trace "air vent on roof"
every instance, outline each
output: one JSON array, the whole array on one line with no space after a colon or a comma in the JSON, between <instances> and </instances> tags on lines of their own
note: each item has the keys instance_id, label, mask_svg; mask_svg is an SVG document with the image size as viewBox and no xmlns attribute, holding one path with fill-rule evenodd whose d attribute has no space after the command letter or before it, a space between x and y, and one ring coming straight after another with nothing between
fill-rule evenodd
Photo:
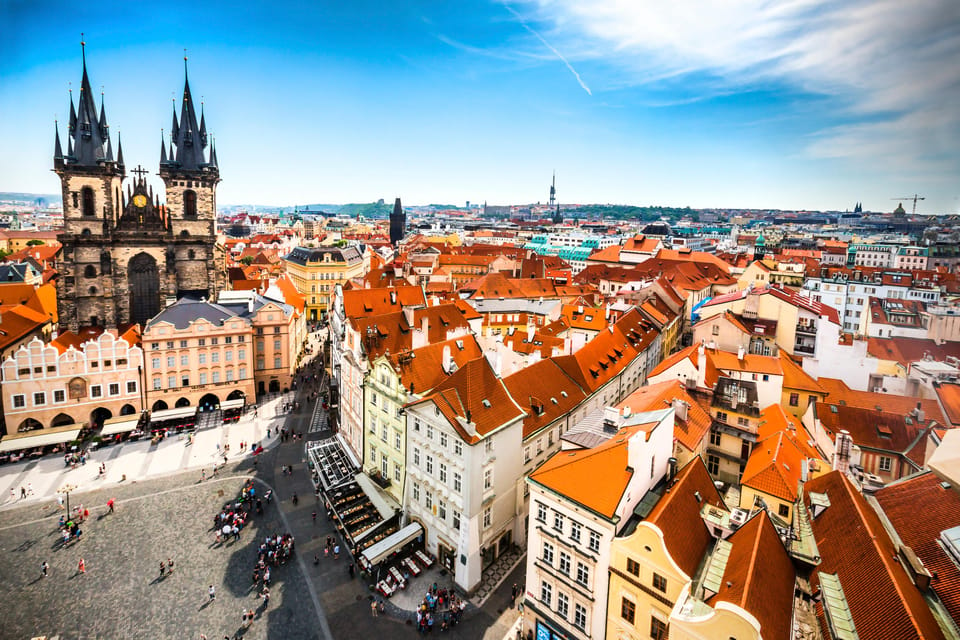
<instances>
[{"instance_id":1,"label":"air vent on roof","mask_svg":"<svg viewBox=\"0 0 960 640\"><path fill-rule=\"evenodd\" d=\"M482 402L483 406L487 408L489 408L492 406L489 400L487 399L483 399Z\"/></svg>"}]
</instances>

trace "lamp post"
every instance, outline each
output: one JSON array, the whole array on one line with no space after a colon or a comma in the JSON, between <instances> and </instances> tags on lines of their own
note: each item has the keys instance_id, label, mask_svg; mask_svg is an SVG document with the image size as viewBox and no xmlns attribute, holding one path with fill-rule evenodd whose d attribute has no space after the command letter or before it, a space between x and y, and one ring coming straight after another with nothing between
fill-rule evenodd
<instances>
[{"instance_id":1,"label":"lamp post","mask_svg":"<svg viewBox=\"0 0 960 640\"><path fill-rule=\"evenodd\" d=\"M66 508L68 520L70 517L70 506L69 499L70 493L77 490L77 486L71 483L67 483L62 486L58 491L58 493L64 494L66 499Z\"/></svg>"}]
</instances>

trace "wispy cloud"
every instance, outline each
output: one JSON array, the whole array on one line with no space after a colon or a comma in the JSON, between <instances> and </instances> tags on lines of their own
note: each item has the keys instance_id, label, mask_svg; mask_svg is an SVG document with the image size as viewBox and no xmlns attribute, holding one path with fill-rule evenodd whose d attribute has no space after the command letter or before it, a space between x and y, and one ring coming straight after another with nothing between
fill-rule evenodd
<instances>
[{"instance_id":1,"label":"wispy cloud","mask_svg":"<svg viewBox=\"0 0 960 640\"><path fill-rule=\"evenodd\" d=\"M524 18L510 6L505 4L505 8L516 17L521 26L540 41L546 47L561 60L576 79L580 86L587 94L592 96L592 91L583 80L581 76L564 55L552 45L538 32L528 25Z\"/></svg>"},{"instance_id":2,"label":"wispy cloud","mask_svg":"<svg viewBox=\"0 0 960 640\"><path fill-rule=\"evenodd\" d=\"M814 136L806 152L815 157L848 158L890 164L894 159L903 170L960 171L960 82L960 4L954 0L848 0L838 3L819 0L673 0L669 2L638 2L634 0L525 0L521 23L533 33L527 22L548 29L545 33L576 61L588 57L612 64L619 72L618 84L646 85L690 81L683 89L684 97L697 90L708 96L757 87L782 85L828 98L827 110L821 113L823 121L832 123Z\"/></svg>"}]
</instances>

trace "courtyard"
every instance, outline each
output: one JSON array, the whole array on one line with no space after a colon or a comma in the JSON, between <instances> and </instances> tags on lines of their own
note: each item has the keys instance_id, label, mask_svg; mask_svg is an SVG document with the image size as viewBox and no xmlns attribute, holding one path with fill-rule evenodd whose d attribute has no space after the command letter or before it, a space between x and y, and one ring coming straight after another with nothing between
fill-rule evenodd
<instances>
[{"instance_id":1,"label":"courtyard","mask_svg":"<svg viewBox=\"0 0 960 640\"><path fill-rule=\"evenodd\" d=\"M184 473L71 496L71 507L81 503L91 512L80 541L61 548L57 525L59 510L55 500L45 500L0 512L0 597L5 604L2 638L58 637L62 640L111 639L199 638L201 633L214 640L241 632L241 611L253 608L258 616L242 636L250 640L277 638L310 640L318 637L318 615L298 556L273 570L270 605L264 610L251 579L259 542L269 535L286 532L276 501L264 505L264 516L255 516L236 542L215 543L212 519L226 501L237 497L247 474L201 481L198 472ZM173 557L175 573L160 579L159 564ZM106 503L111 498L117 499L116 513L107 513ZM49 577L41 577L41 562L49 563ZM209 602L208 585L216 588L216 600ZM77 573L80 557L85 560L86 574Z\"/></svg>"}]
</instances>

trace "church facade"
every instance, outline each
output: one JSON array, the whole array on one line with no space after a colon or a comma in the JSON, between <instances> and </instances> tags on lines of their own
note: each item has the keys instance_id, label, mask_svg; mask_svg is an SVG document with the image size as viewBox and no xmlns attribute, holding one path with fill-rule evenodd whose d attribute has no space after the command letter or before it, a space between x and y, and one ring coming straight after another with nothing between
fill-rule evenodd
<instances>
[{"instance_id":1,"label":"church facade","mask_svg":"<svg viewBox=\"0 0 960 640\"><path fill-rule=\"evenodd\" d=\"M171 301L184 297L213 299L224 288L223 249L217 243L216 214L216 188L220 178L215 147L208 134L202 108L199 122L186 75L179 119L175 109L169 143L162 139L159 172L166 188L163 204L144 178L148 172L138 166L129 181L119 138L115 156L102 96L99 111L92 93L84 55L79 101L75 107L72 94L66 154L56 131L54 169L61 181L65 227L57 238L63 246L57 292L60 327L76 331L85 326L124 327L133 323L145 324Z\"/></svg>"}]
</instances>

